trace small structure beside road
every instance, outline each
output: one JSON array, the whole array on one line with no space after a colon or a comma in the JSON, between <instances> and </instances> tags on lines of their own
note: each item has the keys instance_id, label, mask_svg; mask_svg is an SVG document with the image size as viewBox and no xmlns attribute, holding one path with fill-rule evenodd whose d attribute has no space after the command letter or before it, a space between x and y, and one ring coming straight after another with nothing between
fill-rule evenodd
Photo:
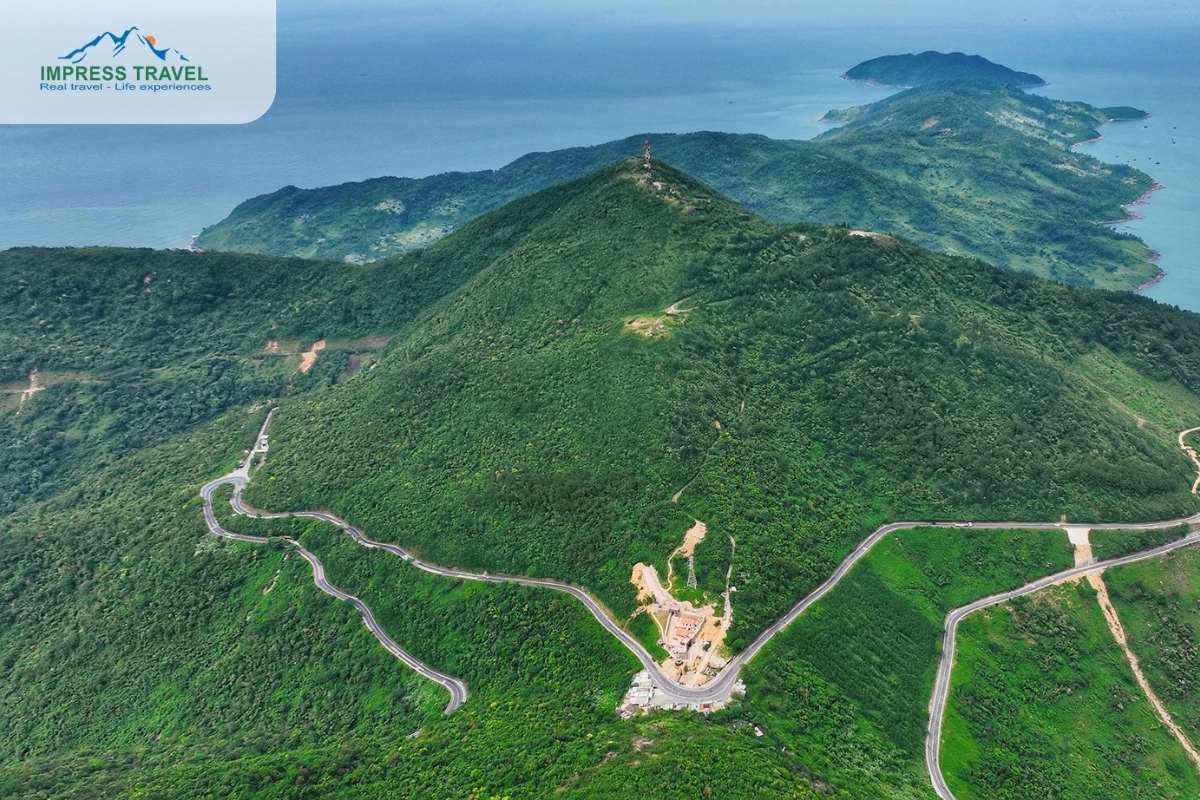
<instances>
[{"instance_id":1,"label":"small structure beside road","mask_svg":"<svg viewBox=\"0 0 1200 800\"><path fill-rule=\"evenodd\" d=\"M740 680L736 681L725 696L713 699L686 701L656 685L647 671L641 671L635 675L627 692L617 710L622 719L628 719L652 709L685 710L707 713L723 708L734 694L745 694L745 684Z\"/></svg>"}]
</instances>

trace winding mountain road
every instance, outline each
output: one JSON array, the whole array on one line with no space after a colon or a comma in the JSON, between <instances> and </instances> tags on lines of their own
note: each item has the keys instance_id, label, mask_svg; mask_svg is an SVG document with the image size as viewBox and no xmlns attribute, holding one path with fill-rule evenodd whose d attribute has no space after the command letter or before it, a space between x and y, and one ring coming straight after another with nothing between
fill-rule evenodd
<instances>
[{"instance_id":1,"label":"winding mountain road","mask_svg":"<svg viewBox=\"0 0 1200 800\"><path fill-rule=\"evenodd\" d=\"M402 648L384 632L367 605L358 598L339 589L327 580L322 562L293 538L283 540L312 566L314 583L322 591L340 600L348 602L360 612L366 626L384 648L419 674L445 687L450 692L450 700L445 709L445 714L450 714L469 698L468 688L463 681L435 670L414 657ZM224 529L216 519L212 504L212 494L218 487L229 484L234 486L233 505L241 514L240 494L248 482L246 476L231 474L208 483L201 489L206 523L211 532L222 537L239 541L263 544L270 542L268 538L235 533ZM331 520L325 515L309 513L262 515L274 517L299 516Z\"/></svg>"},{"instance_id":2,"label":"winding mountain road","mask_svg":"<svg viewBox=\"0 0 1200 800\"><path fill-rule=\"evenodd\" d=\"M763 631L709 683L695 688L678 685L661 670L655 658L612 617L606 608L581 587L557 581L491 573L475 573L439 566L422 560L395 544L375 541L338 517L321 511L268 512L246 507L240 497L248 483L250 467L256 453L266 452L265 437L274 411L266 419L254 449L237 469L204 485L201 490L206 524L212 533L229 539L266 544L269 539L230 532L219 525L213 508L212 493L222 485L232 485L231 509L239 515L267 519L302 517L325 521L338 527L361 546L387 551L423 571L450 578L495 583L510 583L565 592L579 600L605 629L618 639L641 663L661 692L680 704L728 699L742 666L751 660L769 641L835 587L882 538L897 531L921 527L997 529L1062 529L1066 524L1012 521L948 522L918 521L889 523L878 528L850 553L824 582ZM926 743L926 763L934 789L942 800L955 800L940 771L939 750L942 724L949 690L958 624L971 613L1094 571L1151 558L1200 542L1199 532L1156 548L1066 570L1044 577L1016 589L986 597L950 612L946 621L942 653L930 706L930 719ZM402 649L379 626L366 603L328 583L320 560L293 538L283 540L313 566L315 583L322 591L356 606L369 630L389 652L422 675L446 687L452 697L444 713L454 712L468 697L468 687L461 680L432 669ZM1188 517L1145 523L1112 523L1087 525L1090 529L1127 530L1163 529L1186 524L1200 524L1200 513Z\"/></svg>"}]
</instances>

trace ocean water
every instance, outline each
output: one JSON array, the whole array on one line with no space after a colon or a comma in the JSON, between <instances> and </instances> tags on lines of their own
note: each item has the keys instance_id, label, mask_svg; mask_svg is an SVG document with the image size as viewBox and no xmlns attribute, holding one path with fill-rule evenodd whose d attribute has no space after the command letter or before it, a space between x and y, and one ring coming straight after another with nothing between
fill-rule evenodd
<instances>
[{"instance_id":1,"label":"ocean water","mask_svg":"<svg viewBox=\"0 0 1200 800\"><path fill-rule=\"evenodd\" d=\"M1136 210L1143 218L1118 226L1140 236L1160 253L1167 277L1146 292L1161 301L1200 311L1200 261L1191 242L1200 208L1200 29L1159 30L840 28L622 28L523 27L478 29L465 23L414 23L404 16L292 15L281 8L279 26L279 84L275 105L260 120L240 126L0 126L0 246L102 244L177 248L250 196L292 185L311 187L385 175L420 176L447 171L497 168L527 152L603 142L633 134L706 130L760 133L779 138L812 138L827 127L816 120L827 109L872 102L890 91L838 79L857 62L880 54L934 49L970 51L1047 78L1043 94L1105 105L1135 105L1154 114L1147 122L1105 125L1103 140L1081 148L1102 160L1134 163L1167 186Z\"/></svg>"}]
</instances>

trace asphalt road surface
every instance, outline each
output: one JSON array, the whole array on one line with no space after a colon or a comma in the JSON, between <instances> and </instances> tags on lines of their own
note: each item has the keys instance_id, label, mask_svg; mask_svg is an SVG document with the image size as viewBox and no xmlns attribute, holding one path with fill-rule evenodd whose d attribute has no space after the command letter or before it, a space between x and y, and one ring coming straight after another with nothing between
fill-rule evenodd
<instances>
[{"instance_id":1,"label":"asphalt road surface","mask_svg":"<svg viewBox=\"0 0 1200 800\"><path fill-rule=\"evenodd\" d=\"M383 631L367 605L359 599L339 589L327 580L323 565L317 557L292 538L283 540L312 566L314 583L325 593L351 604L360 612L367 627L382 645L397 658L423 676L444 686L450 692L450 700L445 710L445 714L450 714L469 698L467 685L463 681L435 670L417 659L403 649ZM240 509L240 494L248 479L241 475L229 475L206 484L201 490L207 527L214 534L239 541L266 544L270 539L235 533L222 528L216 519L212 504L212 493L220 486L230 484L234 486L234 509ZM325 515L305 514L274 514L265 516L277 517L292 516L309 516L324 519Z\"/></svg>"}]
</instances>

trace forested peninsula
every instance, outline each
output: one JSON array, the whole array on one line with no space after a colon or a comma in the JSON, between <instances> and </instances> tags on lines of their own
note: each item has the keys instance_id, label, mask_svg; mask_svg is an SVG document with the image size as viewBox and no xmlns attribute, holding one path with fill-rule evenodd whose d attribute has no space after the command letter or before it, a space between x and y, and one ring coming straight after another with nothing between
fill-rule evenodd
<instances>
[{"instance_id":1,"label":"forested peninsula","mask_svg":"<svg viewBox=\"0 0 1200 800\"><path fill-rule=\"evenodd\" d=\"M976 256L996 265L1075 285L1131 291L1158 276L1151 249L1139 240L1096 223L1127 217L1125 208L1155 186L1152 177L1129 166L1108 164L1069 149L1072 144L1098 137L1097 126L1137 109L1102 109L1082 103L1054 100L988 81L938 83L902 92L866 106L827 113L827 118L844 124L811 141L772 139L761 135L706 132L649 135L653 154L694 175L753 212L775 222L840 224L898 235L943 254ZM289 187L245 201L198 239L201 248L367 262L427 246L482 213L517 198L642 152L644 134L600 145L529 154L495 171L447 173L419 179L389 177L308 190Z\"/></svg>"}]
</instances>

